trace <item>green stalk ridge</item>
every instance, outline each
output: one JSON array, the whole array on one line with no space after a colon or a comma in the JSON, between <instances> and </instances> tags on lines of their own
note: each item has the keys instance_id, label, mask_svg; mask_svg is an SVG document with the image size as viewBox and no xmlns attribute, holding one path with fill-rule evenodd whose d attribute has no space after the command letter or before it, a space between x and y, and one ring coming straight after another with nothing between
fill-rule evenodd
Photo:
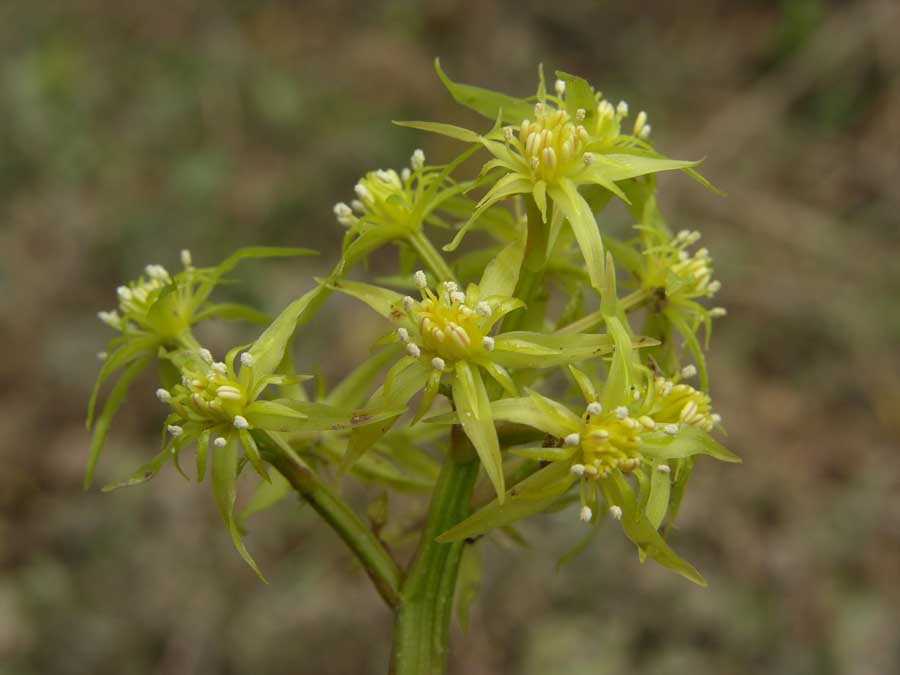
<instances>
[{"instance_id":1,"label":"green stalk ridge","mask_svg":"<svg viewBox=\"0 0 900 675\"><path fill-rule=\"evenodd\" d=\"M435 541L440 534L463 520L469 514L469 504L480 464L475 456L461 457L452 450L443 466L435 487L427 520L417 552L410 566L407 577L401 589L400 603L396 613L395 630L390 675L442 675L446 672L450 620L462 552L465 542L441 544ZM459 450L461 444L467 442L460 428L454 426L451 439L454 450Z\"/></svg>"}]
</instances>

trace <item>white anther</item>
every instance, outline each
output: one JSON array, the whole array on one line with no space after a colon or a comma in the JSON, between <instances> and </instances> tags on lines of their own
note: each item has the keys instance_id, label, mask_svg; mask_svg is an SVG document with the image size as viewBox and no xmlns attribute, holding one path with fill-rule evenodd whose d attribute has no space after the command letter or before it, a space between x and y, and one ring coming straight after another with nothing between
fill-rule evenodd
<instances>
[{"instance_id":1,"label":"white anther","mask_svg":"<svg viewBox=\"0 0 900 675\"><path fill-rule=\"evenodd\" d=\"M511 142L514 137L514 128L506 126L503 130L504 137L507 142Z\"/></svg>"},{"instance_id":2,"label":"white anther","mask_svg":"<svg viewBox=\"0 0 900 675\"><path fill-rule=\"evenodd\" d=\"M354 223L355 219L351 208L345 202L339 202L333 207L333 211L339 223L343 225L350 225Z\"/></svg>"},{"instance_id":3,"label":"white anther","mask_svg":"<svg viewBox=\"0 0 900 675\"><path fill-rule=\"evenodd\" d=\"M252 368L254 364L254 359L253 355L249 352L243 352L240 356L240 361L243 366L247 368Z\"/></svg>"},{"instance_id":4,"label":"white anther","mask_svg":"<svg viewBox=\"0 0 900 675\"><path fill-rule=\"evenodd\" d=\"M634 401L638 401L641 397L641 394L639 390L635 389L632 393L632 397Z\"/></svg>"},{"instance_id":5,"label":"white anther","mask_svg":"<svg viewBox=\"0 0 900 675\"><path fill-rule=\"evenodd\" d=\"M621 520L623 512L620 506L614 505L609 507L609 512L612 517L616 520Z\"/></svg>"},{"instance_id":6,"label":"white anther","mask_svg":"<svg viewBox=\"0 0 900 675\"><path fill-rule=\"evenodd\" d=\"M431 362L432 367L434 370L442 372L445 368L446 364L443 358L438 357L434 357Z\"/></svg>"},{"instance_id":7,"label":"white anther","mask_svg":"<svg viewBox=\"0 0 900 675\"><path fill-rule=\"evenodd\" d=\"M211 370L218 375L222 376L226 376L228 372L228 369L225 363L221 362L216 362L210 365L210 370Z\"/></svg>"},{"instance_id":8,"label":"white anther","mask_svg":"<svg viewBox=\"0 0 900 675\"><path fill-rule=\"evenodd\" d=\"M652 129L651 125L647 124L639 131L638 135L640 139L646 139L650 134Z\"/></svg>"},{"instance_id":9,"label":"white anther","mask_svg":"<svg viewBox=\"0 0 900 675\"><path fill-rule=\"evenodd\" d=\"M401 180L405 182L409 180L411 176L411 172L409 168L403 168L400 174Z\"/></svg>"},{"instance_id":10,"label":"white anther","mask_svg":"<svg viewBox=\"0 0 900 675\"><path fill-rule=\"evenodd\" d=\"M565 445L571 447L579 445L581 441L580 434L578 433L571 433L564 438Z\"/></svg>"},{"instance_id":11,"label":"white anther","mask_svg":"<svg viewBox=\"0 0 900 675\"><path fill-rule=\"evenodd\" d=\"M205 348L201 348L198 353L201 359L208 364L212 364L213 360L213 355L209 350Z\"/></svg>"},{"instance_id":12,"label":"white anther","mask_svg":"<svg viewBox=\"0 0 900 675\"><path fill-rule=\"evenodd\" d=\"M566 88L566 82L560 79L556 79L554 87L558 96L562 97L565 92Z\"/></svg>"},{"instance_id":13,"label":"white anther","mask_svg":"<svg viewBox=\"0 0 900 675\"><path fill-rule=\"evenodd\" d=\"M236 415L233 420L233 425L236 429L240 430L244 430L249 428L249 423L246 418L240 415Z\"/></svg>"},{"instance_id":14,"label":"white anther","mask_svg":"<svg viewBox=\"0 0 900 675\"><path fill-rule=\"evenodd\" d=\"M657 469L660 473L669 474L671 473L671 467L667 464L661 464L657 466Z\"/></svg>"},{"instance_id":15,"label":"white anther","mask_svg":"<svg viewBox=\"0 0 900 675\"><path fill-rule=\"evenodd\" d=\"M406 345L406 351L408 355L415 358L419 358L421 355L421 351L419 347L414 343L411 342Z\"/></svg>"},{"instance_id":16,"label":"white anther","mask_svg":"<svg viewBox=\"0 0 900 675\"><path fill-rule=\"evenodd\" d=\"M583 122L586 117L586 111L582 108L578 108L576 111L575 118L576 122L580 123Z\"/></svg>"},{"instance_id":17,"label":"white anther","mask_svg":"<svg viewBox=\"0 0 900 675\"><path fill-rule=\"evenodd\" d=\"M359 183L354 186L354 190L356 194L359 198L364 204L370 204L374 202L371 194L368 190L365 185Z\"/></svg>"},{"instance_id":18,"label":"white anther","mask_svg":"<svg viewBox=\"0 0 900 675\"><path fill-rule=\"evenodd\" d=\"M466 298L465 293L459 291L455 291L450 294L451 303L452 302L461 304L465 303Z\"/></svg>"},{"instance_id":19,"label":"white anther","mask_svg":"<svg viewBox=\"0 0 900 675\"><path fill-rule=\"evenodd\" d=\"M350 204L353 210L361 214L366 211L365 205L358 199L353 199Z\"/></svg>"},{"instance_id":20,"label":"white anther","mask_svg":"<svg viewBox=\"0 0 900 675\"><path fill-rule=\"evenodd\" d=\"M108 352L104 351L100 351L102 352L97 352L96 356L98 360L103 361L107 360L109 356Z\"/></svg>"},{"instance_id":21,"label":"white anther","mask_svg":"<svg viewBox=\"0 0 900 675\"><path fill-rule=\"evenodd\" d=\"M602 407L601 403L597 402L591 402L586 409L587 414L593 416L600 415L602 412Z\"/></svg>"},{"instance_id":22,"label":"white anther","mask_svg":"<svg viewBox=\"0 0 900 675\"><path fill-rule=\"evenodd\" d=\"M586 506L583 506L580 511L579 517L582 522L590 522L593 516L593 513L590 507Z\"/></svg>"},{"instance_id":23,"label":"white anther","mask_svg":"<svg viewBox=\"0 0 900 675\"><path fill-rule=\"evenodd\" d=\"M537 102L534 107L534 109L535 117L539 117L543 114L544 110L544 106L545 107L543 102Z\"/></svg>"},{"instance_id":24,"label":"white anther","mask_svg":"<svg viewBox=\"0 0 900 675\"><path fill-rule=\"evenodd\" d=\"M239 389L230 385L223 385L218 387L216 393L217 397L224 400L240 400L242 395Z\"/></svg>"},{"instance_id":25,"label":"white anther","mask_svg":"<svg viewBox=\"0 0 900 675\"><path fill-rule=\"evenodd\" d=\"M697 375L697 370L695 365L690 364L681 369L681 374L683 378L691 378Z\"/></svg>"},{"instance_id":26,"label":"white anther","mask_svg":"<svg viewBox=\"0 0 900 675\"><path fill-rule=\"evenodd\" d=\"M491 306L487 302L483 301L479 301L475 306L475 310L478 315L485 318L491 316L492 312Z\"/></svg>"},{"instance_id":27,"label":"white anther","mask_svg":"<svg viewBox=\"0 0 900 675\"><path fill-rule=\"evenodd\" d=\"M180 426L176 425L168 425L167 428L168 432L174 437L179 437L184 434L184 429Z\"/></svg>"},{"instance_id":28,"label":"white anther","mask_svg":"<svg viewBox=\"0 0 900 675\"><path fill-rule=\"evenodd\" d=\"M416 301L410 296L403 296L402 303L405 312L411 312Z\"/></svg>"},{"instance_id":29,"label":"white anther","mask_svg":"<svg viewBox=\"0 0 900 675\"><path fill-rule=\"evenodd\" d=\"M214 446L218 448L224 448L227 444L227 440L223 437L217 437L213 442Z\"/></svg>"},{"instance_id":30,"label":"white anther","mask_svg":"<svg viewBox=\"0 0 900 675\"><path fill-rule=\"evenodd\" d=\"M591 165L594 159L593 153L589 152L585 152L583 156L583 163L587 166Z\"/></svg>"},{"instance_id":31,"label":"white anther","mask_svg":"<svg viewBox=\"0 0 900 675\"><path fill-rule=\"evenodd\" d=\"M493 351L495 347L495 341L493 337L489 336L485 336L482 340L482 345L485 350L489 352Z\"/></svg>"},{"instance_id":32,"label":"white anther","mask_svg":"<svg viewBox=\"0 0 900 675\"><path fill-rule=\"evenodd\" d=\"M156 395L159 401L163 403L169 403L172 399L170 392L162 388L158 388L156 391Z\"/></svg>"},{"instance_id":33,"label":"white anther","mask_svg":"<svg viewBox=\"0 0 900 675\"><path fill-rule=\"evenodd\" d=\"M709 317L716 318L723 317L727 315L727 310L722 307L716 307L709 310Z\"/></svg>"},{"instance_id":34,"label":"white anther","mask_svg":"<svg viewBox=\"0 0 900 675\"><path fill-rule=\"evenodd\" d=\"M182 249L180 253L180 259L183 266L187 268L191 267L192 263L192 256L190 250L186 249Z\"/></svg>"},{"instance_id":35,"label":"white anther","mask_svg":"<svg viewBox=\"0 0 900 675\"><path fill-rule=\"evenodd\" d=\"M117 289L117 295L120 300L124 301L128 301L132 299L133 295L131 289L125 286L119 286Z\"/></svg>"},{"instance_id":36,"label":"white anther","mask_svg":"<svg viewBox=\"0 0 900 675\"><path fill-rule=\"evenodd\" d=\"M169 274L162 265L150 264L145 267L145 272L151 279L165 281L169 279Z\"/></svg>"},{"instance_id":37,"label":"white anther","mask_svg":"<svg viewBox=\"0 0 900 675\"><path fill-rule=\"evenodd\" d=\"M662 428L665 434L673 436L677 434L679 430L678 424L667 424Z\"/></svg>"},{"instance_id":38,"label":"white anther","mask_svg":"<svg viewBox=\"0 0 900 675\"><path fill-rule=\"evenodd\" d=\"M582 464L573 464L570 469L571 473L577 476L583 476L585 472L585 466Z\"/></svg>"},{"instance_id":39,"label":"white anther","mask_svg":"<svg viewBox=\"0 0 900 675\"><path fill-rule=\"evenodd\" d=\"M615 415L618 419L622 420L628 417L628 411L627 407L623 406L618 406L615 410Z\"/></svg>"},{"instance_id":40,"label":"white anther","mask_svg":"<svg viewBox=\"0 0 900 675\"><path fill-rule=\"evenodd\" d=\"M405 344L409 342L410 338L409 331L405 328L401 327L397 329L397 334L400 341Z\"/></svg>"},{"instance_id":41,"label":"white anther","mask_svg":"<svg viewBox=\"0 0 900 675\"><path fill-rule=\"evenodd\" d=\"M425 157L424 152L420 149L416 149L413 153L411 157L410 164L413 169L416 170L423 168L425 161Z\"/></svg>"},{"instance_id":42,"label":"white anther","mask_svg":"<svg viewBox=\"0 0 900 675\"><path fill-rule=\"evenodd\" d=\"M532 157L530 164L532 169L536 169L535 170L539 167L540 163L539 159L535 156L536 157Z\"/></svg>"},{"instance_id":43,"label":"white anther","mask_svg":"<svg viewBox=\"0 0 900 675\"><path fill-rule=\"evenodd\" d=\"M615 110L610 102L604 99L598 106L598 112L600 117L613 117L615 113Z\"/></svg>"},{"instance_id":44,"label":"white anther","mask_svg":"<svg viewBox=\"0 0 900 675\"><path fill-rule=\"evenodd\" d=\"M111 327L117 329L121 327L121 319L119 316L117 311L114 310L110 311L100 311L97 315L102 322Z\"/></svg>"},{"instance_id":45,"label":"white anther","mask_svg":"<svg viewBox=\"0 0 900 675\"><path fill-rule=\"evenodd\" d=\"M624 117L628 116L629 107L626 101L620 101L617 106L617 112L619 116Z\"/></svg>"},{"instance_id":46,"label":"white anther","mask_svg":"<svg viewBox=\"0 0 900 675\"><path fill-rule=\"evenodd\" d=\"M722 420L722 419L721 415L717 414L712 414L710 417L711 422L712 420L713 425L717 425L721 424Z\"/></svg>"},{"instance_id":47,"label":"white anther","mask_svg":"<svg viewBox=\"0 0 900 675\"><path fill-rule=\"evenodd\" d=\"M417 270L413 276L416 287L420 289L423 289L427 287L427 278L423 270Z\"/></svg>"},{"instance_id":48,"label":"white anther","mask_svg":"<svg viewBox=\"0 0 900 675\"><path fill-rule=\"evenodd\" d=\"M642 110L638 114L635 120L633 131L634 135L639 136L647 122L647 116L646 112Z\"/></svg>"},{"instance_id":49,"label":"white anther","mask_svg":"<svg viewBox=\"0 0 900 675\"><path fill-rule=\"evenodd\" d=\"M707 289L710 294L715 294L720 290L722 285L720 281L714 280L707 285Z\"/></svg>"}]
</instances>

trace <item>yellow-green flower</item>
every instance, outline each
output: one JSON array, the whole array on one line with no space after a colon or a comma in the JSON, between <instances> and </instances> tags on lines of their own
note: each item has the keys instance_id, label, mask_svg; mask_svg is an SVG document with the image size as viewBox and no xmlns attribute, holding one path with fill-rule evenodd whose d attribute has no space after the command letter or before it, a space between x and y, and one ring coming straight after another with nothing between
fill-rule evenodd
<instances>
[{"instance_id":1,"label":"yellow-green flower","mask_svg":"<svg viewBox=\"0 0 900 675\"><path fill-rule=\"evenodd\" d=\"M627 202L629 198L616 183L672 169L690 170L700 162L672 160L657 153L645 140L650 132L645 111L638 114L629 133L622 133L623 120L628 116L628 105L624 101L614 105L582 79L559 72L554 95L546 92L542 76L537 95L530 100L521 100L479 88L451 82L436 63L440 77L454 98L462 104L497 120L495 127L484 135L450 125L407 121L400 124L446 135L484 147L495 157L485 164L482 171L493 177L491 186L469 219L445 250L454 250L485 209L498 202L519 194L532 196L549 231L547 239L548 251L552 249L565 222L571 227L583 255L593 286L602 286L604 257L602 241L592 207L579 189L588 186L600 186Z\"/></svg>"},{"instance_id":2,"label":"yellow-green flower","mask_svg":"<svg viewBox=\"0 0 900 675\"><path fill-rule=\"evenodd\" d=\"M345 271L379 247L390 242L403 242L412 247L430 271L442 280L452 280L454 274L423 232L425 223L441 227L448 227L439 214L442 206L471 187L471 183L455 183L448 174L472 153L468 152L446 166L426 166L424 152L418 148L412 155L409 168L405 168L399 173L392 169L369 172L357 182L354 188L356 197L349 205L341 201L333 207L338 223L348 228L344 241L339 271Z\"/></svg>"},{"instance_id":3,"label":"yellow-green flower","mask_svg":"<svg viewBox=\"0 0 900 675\"><path fill-rule=\"evenodd\" d=\"M112 420L125 398L132 381L157 358L159 353L177 349L197 350L201 348L191 333L192 326L209 319L242 320L264 324L269 323L269 317L247 306L235 303L214 304L208 300L212 292L227 273L244 259L306 255L315 254L310 249L274 247L246 247L238 250L217 266L208 268L194 268L191 253L185 249L181 253L182 271L172 275L161 265L147 265L145 271L146 275L117 288L118 305L114 310L98 312L98 318L118 333L99 355L103 362L89 401L86 426L93 430L84 483L85 487L89 486ZM95 420L95 409L103 385L121 370L121 375L109 393L101 411Z\"/></svg>"}]
</instances>

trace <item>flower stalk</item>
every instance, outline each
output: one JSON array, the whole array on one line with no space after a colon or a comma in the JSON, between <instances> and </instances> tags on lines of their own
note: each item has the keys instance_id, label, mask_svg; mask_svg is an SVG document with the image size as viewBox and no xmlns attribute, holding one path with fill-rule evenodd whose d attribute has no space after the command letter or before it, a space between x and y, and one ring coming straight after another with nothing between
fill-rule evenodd
<instances>
[{"instance_id":1,"label":"flower stalk","mask_svg":"<svg viewBox=\"0 0 900 675\"><path fill-rule=\"evenodd\" d=\"M440 675L446 674L450 621L462 553L465 542L439 543L437 537L463 520L468 514L470 500L479 468L478 459L461 428L455 425L451 432L451 450L443 465L434 490L427 520L418 549L402 586L400 603L396 611L395 630L390 675Z\"/></svg>"}]
</instances>

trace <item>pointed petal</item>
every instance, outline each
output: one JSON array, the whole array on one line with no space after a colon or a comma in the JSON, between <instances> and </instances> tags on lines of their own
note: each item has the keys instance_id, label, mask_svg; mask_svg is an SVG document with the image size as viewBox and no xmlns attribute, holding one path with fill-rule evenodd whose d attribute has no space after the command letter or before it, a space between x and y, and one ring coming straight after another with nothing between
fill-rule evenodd
<instances>
[{"instance_id":1,"label":"pointed petal","mask_svg":"<svg viewBox=\"0 0 900 675\"><path fill-rule=\"evenodd\" d=\"M465 361L458 361L455 367L455 376L452 389L454 403L458 412L461 425L475 448L485 470L497 493L499 501L503 502L505 490L502 462L498 439L491 412L491 404L478 368L473 367Z\"/></svg>"}]
</instances>

